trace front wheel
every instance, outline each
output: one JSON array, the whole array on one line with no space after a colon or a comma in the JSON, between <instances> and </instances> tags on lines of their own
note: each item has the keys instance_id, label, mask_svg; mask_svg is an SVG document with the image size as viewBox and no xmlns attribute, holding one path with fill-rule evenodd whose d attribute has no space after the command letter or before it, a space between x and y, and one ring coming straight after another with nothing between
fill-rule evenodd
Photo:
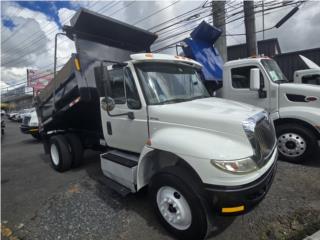
<instances>
[{"instance_id":1,"label":"front wheel","mask_svg":"<svg viewBox=\"0 0 320 240\"><path fill-rule=\"evenodd\" d=\"M309 129L297 124L285 124L281 125L276 129L278 141L278 149L280 154L279 158L288 161L288 162L301 163L304 161L308 160L311 155L316 152L317 148L317 138L315 134Z\"/></svg>"},{"instance_id":2,"label":"front wheel","mask_svg":"<svg viewBox=\"0 0 320 240\"><path fill-rule=\"evenodd\" d=\"M180 239L203 239L206 237L208 230L208 220L201 194L196 190L195 184L191 183L190 178L187 180L176 174L182 171L176 170L178 171L163 171L156 174L152 177L150 188L150 194L151 202L161 222L167 230Z\"/></svg>"}]
</instances>

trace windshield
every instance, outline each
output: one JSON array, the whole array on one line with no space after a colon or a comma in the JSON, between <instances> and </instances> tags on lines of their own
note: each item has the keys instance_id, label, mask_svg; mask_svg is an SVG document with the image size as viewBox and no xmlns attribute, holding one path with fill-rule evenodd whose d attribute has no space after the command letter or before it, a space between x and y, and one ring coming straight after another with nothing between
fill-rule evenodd
<instances>
[{"instance_id":1,"label":"windshield","mask_svg":"<svg viewBox=\"0 0 320 240\"><path fill-rule=\"evenodd\" d=\"M149 104L153 105L158 104L173 103L193 100L199 98L205 98L210 96L200 79L200 77L195 68L187 65L182 64L160 63L141 63L136 65L137 72L142 85Z\"/></svg>"},{"instance_id":2,"label":"windshield","mask_svg":"<svg viewBox=\"0 0 320 240\"><path fill-rule=\"evenodd\" d=\"M262 62L262 64L264 67L270 79L275 82L288 82L287 78L285 76L282 72L278 65L274 60L270 59L264 59L260 61Z\"/></svg>"}]
</instances>

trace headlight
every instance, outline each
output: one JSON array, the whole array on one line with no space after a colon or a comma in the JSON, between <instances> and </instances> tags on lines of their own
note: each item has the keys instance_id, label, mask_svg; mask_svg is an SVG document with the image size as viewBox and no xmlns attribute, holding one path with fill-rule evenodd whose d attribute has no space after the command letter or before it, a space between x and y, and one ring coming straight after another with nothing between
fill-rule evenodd
<instances>
[{"instance_id":1,"label":"headlight","mask_svg":"<svg viewBox=\"0 0 320 240\"><path fill-rule=\"evenodd\" d=\"M211 160L211 164L212 164L222 170L233 173L237 173L242 174L251 172L257 169L257 164L250 158L243 158L245 159L231 160Z\"/></svg>"}]
</instances>

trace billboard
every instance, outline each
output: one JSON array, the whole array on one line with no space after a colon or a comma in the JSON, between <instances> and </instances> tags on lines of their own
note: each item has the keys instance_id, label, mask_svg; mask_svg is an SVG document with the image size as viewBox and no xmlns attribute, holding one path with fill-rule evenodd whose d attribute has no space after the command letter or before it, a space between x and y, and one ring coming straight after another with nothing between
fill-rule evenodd
<instances>
[{"instance_id":1,"label":"billboard","mask_svg":"<svg viewBox=\"0 0 320 240\"><path fill-rule=\"evenodd\" d=\"M27 70L27 85L28 87L32 87L34 91L34 94L37 95L40 90L46 87L49 82L53 79L53 73L50 71L49 70L43 71L28 69Z\"/></svg>"}]
</instances>

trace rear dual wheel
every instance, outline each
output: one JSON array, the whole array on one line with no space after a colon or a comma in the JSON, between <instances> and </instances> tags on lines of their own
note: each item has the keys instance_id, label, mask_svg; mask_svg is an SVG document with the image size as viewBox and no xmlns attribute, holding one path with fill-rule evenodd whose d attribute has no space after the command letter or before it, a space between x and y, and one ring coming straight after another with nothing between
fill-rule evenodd
<instances>
[{"instance_id":1,"label":"rear dual wheel","mask_svg":"<svg viewBox=\"0 0 320 240\"><path fill-rule=\"evenodd\" d=\"M63 172L68 170L72 167L76 167L80 165L82 161L83 149L80 139L76 135L72 134L68 134L64 135L60 134L62 135L57 135L50 138L50 155L51 163L53 167L56 171Z\"/></svg>"}]
</instances>

